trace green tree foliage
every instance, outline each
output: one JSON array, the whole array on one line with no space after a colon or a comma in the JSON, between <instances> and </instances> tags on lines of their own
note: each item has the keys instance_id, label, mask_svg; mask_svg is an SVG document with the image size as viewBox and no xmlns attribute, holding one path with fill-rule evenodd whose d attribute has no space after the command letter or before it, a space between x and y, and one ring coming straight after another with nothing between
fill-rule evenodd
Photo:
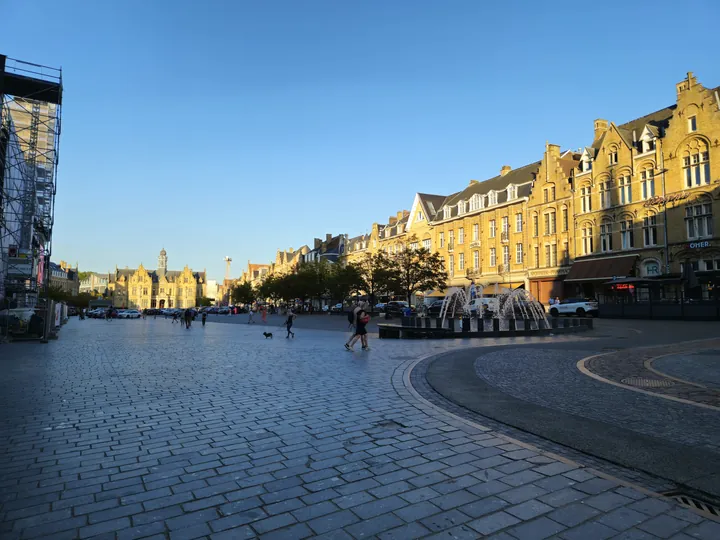
<instances>
[{"instance_id":1,"label":"green tree foliage","mask_svg":"<svg viewBox=\"0 0 720 540\"><path fill-rule=\"evenodd\" d=\"M359 266L351 263L344 264L340 262L332 265L327 285L328 293L332 302L342 302L351 295L359 293L359 291L364 289L364 283Z\"/></svg>"},{"instance_id":2,"label":"green tree foliage","mask_svg":"<svg viewBox=\"0 0 720 540\"><path fill-rule=\"evenodd\" d=\"M392 276L390 282L391 289L396 293L402 293L409 303L412 294L418 291L424 291L434 289L444 289L446 285L446 273L443 262L438 253L431 253L425 248L418 249L406 249L392 255L390 259L392 270Z\"/></svg>"},{"instance_id":3,"label":"green tree foliage","mask_svg":"<svg viewBox=\"0 0 720 540\"><path fill-rule=\"evenodd\" d=\"M92 273L93 272L87 271L83 271L76 273L78 274L78 278L81 282L82 281L86 279L89 278Z\"/></svg>"},{"instance_id":4,"label":"green tree foliage","mask_svg":"<svg viewBox=\"0 0 720 540\"><path fill-rule=\"evenodd\" d=\"M231 293L231 299L234 304L247 304L251 303L255 301L257 297L256 291L255 291L250 283L246 282L242 282L234 286Z\"/></svg>"},{"instance_id":5,"label":"green tree foliage","mask_svg":"<svg viewBox=\"0 0 720 540\"><path fill-rule=\"evenodd\" d=\"M375 254L368 254L356 264L362 283L362 290L368 294L370 298L370 304L374 307L378 295L389 293L393 274L391 267L391 262L387 255L383 252L379 252Z\"/></svg>"},{"instance_id":6,"label":"green tree foliage","mask_svg":"<svg viewBox=\"0 0 720 540\"><path fill-rule=\"evenodd\" d=\"M199 307L205 307L212 306L213 304L213 300L209 298L205 297L201 297L198 302Z\"/></svg>"}]
</instances>

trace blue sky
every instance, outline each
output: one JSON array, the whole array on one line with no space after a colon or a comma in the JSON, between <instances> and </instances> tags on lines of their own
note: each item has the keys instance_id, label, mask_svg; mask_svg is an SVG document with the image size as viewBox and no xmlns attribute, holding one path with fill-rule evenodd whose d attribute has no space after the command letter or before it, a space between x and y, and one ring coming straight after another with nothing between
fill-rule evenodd
<instances>
[{"instance_id":1,"label":"blue sky","mask_svg":"<svg viewBox=\"0 0 720 540\"><path fill-rule=\"evenodd\" d=\"M569 149L591 143L593 119L604 118L621 123L674 103L674 85L692 70L706 86L720 86L720 63L714 41L720 8L715 0L690 0L681 7L675 2L484 2L477 0L356 0L218 1L164 0L84 1L30 0L4 3L0 51L11 57L63 68L65 88L53 260L79 261L81 270L100 271L142 263L154 269L159 249L166 247L170 268L207 268L211 278L223 279L225 254L232 257L236 276L249 259L256 263L273 261L277 248L297 247L327 233L360 234L412 203L414 192L452 193L471 180L494 177L504 163L517 167L540 158L546 140Z\"/></svg>"}]
</instances>

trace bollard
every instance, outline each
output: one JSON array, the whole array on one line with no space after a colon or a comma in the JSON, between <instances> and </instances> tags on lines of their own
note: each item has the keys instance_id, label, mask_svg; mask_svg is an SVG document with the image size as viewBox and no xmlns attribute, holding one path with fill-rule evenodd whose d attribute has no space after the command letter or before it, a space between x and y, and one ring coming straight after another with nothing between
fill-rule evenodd
<instances>
[{"instance_id":1,"label":"bollard","mask_svg":"<svg viewBox=\"0 0 720 540\"><path fill-rule=\"evenodd\" d=\"M568 328L570 325L570 320L566 318L566 319L563 320L563 328Z\"/></svg>"},{"instance_id":2,"label":"bollard","mask_svg":"<svg viewBox=\"0 0 720 540\"><path fill-rule=\"evenodd\" d=\"M557 329L558 327L558 319L553 317L551 320L551 328L553 329Z\"/></svg>"},{"instance_id":3,"label":"bollard","mask_svg":"<svg viewBox=\"0 0 720 540\"><path fill-rule=\"evenodd\" d=\"M431 328L431 320L429 317L425 317L427 318L424 318L424 327L427 328Z\"/></svg>"},{"instance_id":4,"label":"bollard","mask_svg":"<svg viewBox=\"0 0 720 540\"><path fill-rule=\"evenodd\" d=\"M447 320L448 322L448 327L451 333L455 331L455 319L453 318L451 318Z\"/></svg>"},{"instance_id":5,"label":"bollard","mask_svg":"<svg viewBox=\"0 0 720 540\"><path fill-rule=\"evenodd\" d=\"M575 327L580 326L580 324L581 320L579 319L573 318L572 321L572 326Z\"/></svg>"},{"instance_id":6,"label":"bollard","mask_svg":"<svg viewBox=\"0 0 720 540\"><path fill-rule=\"evenodd\" d=\"M514 335L516 331L516 320L514 319L509 319L508 322L508 330L510 335Z\"/></svg>"},{"instance_id":7,"label":"bollard","mask_svg":"<svg viewBox=\"0 0 720 540\"><path fill-rule=\"evenodd\" d=\"M586 320L586 325L588 329L593 329L594 325L593 319L591 318L587 319Z\"/></svg>"},{"instance_id":8,"label":"bollard","mask_svg":"<svg viewBox=\"0 0 720 540\"><path fill-rule=\"evenodd\" d=\"M524 326L524 330L526 334L531 332L532 328L532 321L529 319L525 319L523 320ZM540 322L539 320L538 322L538 328L540 328L539 324Z\"/></svg>"},{"instance_id":9,"label":"bollard","mask_svg":"<svg viewBox=\"0 0 720 540\"><path fill-rule=\"evenodd\" d=\"M436 323L435 327L438 329L442 328L442 320L441 318L437 318L436 320L435 318L435 323Z\"/></svg>"},{"instance_id":10,"label":"bollard","mask_svg":"<svg viewBox=\"0 0 720 540\"><path fill-rule=\"evenodd\" d=\"M493 318L492 321L493 334L498 335L500 334L500 323L499 319Z\"/></svg>"},{"instance_id":11,"label":"bollard","mask_svg":"<svg viewBox=\"0 0 720 540\"><path fill-rule=\"evenodd\" d=\"M401 324L403 327L408 326L410 326L410 321L408 317L404 316L402 316L401 319Z\"/></svg>"},{"instance_id":12,"label":"bollard","mask_svg":"<svg viewBox=\"0 0 720 540\"><path fill-rule=\"evenodd\" d=\"M470 331L470 318L464 317L462 319L462 332L465 333L469 333Z\"/></svg>"},{"instance_id":13,"label":"bollard","mask_svg":"<svg viewBox=\"0 0 720 540\"><path fill-rule=\"evenodd\" d=\"M476 318L477 326L477 332L481 334L484 332L484 321L481 316Z\"/></svg>"}]
</instances>

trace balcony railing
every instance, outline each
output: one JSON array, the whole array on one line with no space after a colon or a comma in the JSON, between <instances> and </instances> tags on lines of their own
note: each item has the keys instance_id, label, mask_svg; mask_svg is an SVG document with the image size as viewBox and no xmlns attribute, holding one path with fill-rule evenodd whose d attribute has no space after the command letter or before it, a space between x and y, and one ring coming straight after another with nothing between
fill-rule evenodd
<instances>
[{"instance_id":1,"label":"balcony railing","mask_svg":"<svg viewBox=\"0 0 720 540\"><path fill-rule=\"evenodd\" d=\"M470 269L466 269L466 275L468 278L472 278L479 277L482 273L482 272L481 268L468 268Z\"/></svg>"},{"instance_id":2,"label":"balcony railing","mask_svg":"<svg viewBox=\"0 0 720 540\"><path fill-rule=\"evenodd\" d=\"M501 234L501 242L506 243L509 241L509 232L507 231L502 231Z\"/></svg>"},{"instance_id":3,"label":"balcony railing","mask_svg":"<svg viewBox=\"0 0 720 540\"><path fill-rule=\"evenodd\" d=\"M447 251L450 252L454 251L454 242L450 241L447 245Z\"/></svg>"},{"instance_id":4,"label":"balcony railing","mask_svg":"<svg viewBox=\"0 0 720 540\"><path fill-rule=\"evenodd\" d=\"M478 239L477 241L472 241L470 244L470 248L479 248L481 247L481 243Z\"/></svg>"}]
</instances>

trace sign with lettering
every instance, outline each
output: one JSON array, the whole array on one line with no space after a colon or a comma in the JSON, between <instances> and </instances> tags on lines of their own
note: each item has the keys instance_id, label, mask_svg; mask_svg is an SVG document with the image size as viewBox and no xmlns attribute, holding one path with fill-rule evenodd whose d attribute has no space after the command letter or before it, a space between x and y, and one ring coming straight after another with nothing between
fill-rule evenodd
<instances>
[{"instance_id":1,"label":"sign with lettering","mask_svg":"<svg viewBox=\"0 0 720 540\"><path fill-rule=\"evenodd\" d=\"M711 242L709 241L701 241L697 242L693 242L688 244L689 249L697 249L706 248L711 246Z\"/></svg>"},{"instance_id":2,"label":"sign with lettering","mask_svg":"<svg viewBox=\"0 0 720 540\"><path fill-rule=\"evenodd\" d=\"M689 197L689 193L685 191L671 194L664 196L659 196L653 197L645 201L644 206L647 207L659 205L686 199Z\"/></svg>"}]
</instances>

